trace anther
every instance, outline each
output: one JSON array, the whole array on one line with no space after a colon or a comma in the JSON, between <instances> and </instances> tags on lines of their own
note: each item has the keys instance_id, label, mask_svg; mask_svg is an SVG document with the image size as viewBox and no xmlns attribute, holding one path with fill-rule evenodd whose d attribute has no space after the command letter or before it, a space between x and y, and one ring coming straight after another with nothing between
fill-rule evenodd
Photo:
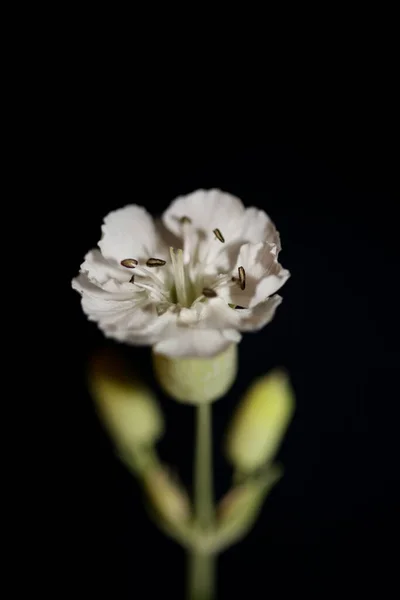
<instances>
[{"instance_id":1,"label":"anther","mask_svg":"<svg viewBox=\"0 0 400 600\"><path fill-rule=\"evenodd\" d=\"M235 305L234 308L238 310L245 309L246 307L239 305Z\"/></svg>"},{"instance_id":2,"label":"anther","mask_svg":"<svg viewBox=\"0 0 400 600\"><path fill-rule=\"evenodd\" d=\"M182 225L185 224L191 224L192 222L192 221L189 217L185 216L182 216L179 220Z\"/></svg>"},{"instance_id":3,"label":"anther","mask_svg":"<svg viewBox=\"0 0 400 600\"><path fill-rule=\"evenodd\" d=\"M218 228L217 228L213 230L213 232L218 240L222 243L226 242L221 232Z\"/></svg>"},{"instance_id":4,"label":"anther","mask_svg":"<svg viewBox=\"0 0 400 600\"><path fill-rule=\"evenodd\" d=\"M147 260L146 265L149 267L155 267L164 266L166 263L166 261L161 259L153 258L151 258Z\"/></svg>"},{"instance_id":5,"label":"anther","mask_svg":"<svg viewBox=\"0 0 400 600\"><path fill-rule=\"evenodd\" d=\"M133 285L134 281L134 276L133 274L129 281L129 283L132 283Z\"/></svg>"},{"instance_id":6,"label":"anther","mask_svg":"<svg viewBox=\"0 0 400 600\"><path fill-rule=\"evenodd\" d=\"M202 293L206 298L212 298L217 297L217 294L213 289L209 288L203 288Z\"/></svg>"},{"instance_id":7,"label":"anther","mask_svg":"<svg viewBox=\"0 0 400 600\"><path fill-rule=\"evenodd\" d=\"M125 267L128 268L134 268L137 264L138 266L138 261L135 259L131 258L127 258L127 259L122 260L120 264Z\"/></svg>"},{"instance_id":8,"label":"anther","mask_svg":"<svg viewBox=\"0 0 400 600\"><path fill-rule=\"evenodd\" d=\"M244 268L241 266L238 268L239 280L241 290L244 290L246 286L246 276Z\"/></svg>"}]
</instances>

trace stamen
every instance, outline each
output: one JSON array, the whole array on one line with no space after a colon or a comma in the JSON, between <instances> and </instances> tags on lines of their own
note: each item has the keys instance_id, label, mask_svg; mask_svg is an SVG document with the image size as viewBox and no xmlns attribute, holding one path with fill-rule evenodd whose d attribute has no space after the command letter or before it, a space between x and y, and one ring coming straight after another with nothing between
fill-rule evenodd
<instances>
[{"instance_id":1,"label":"stamen","mask_svg":"<svg viewBox=\"0 0 400 600\"><path fill-rule=\"evenodd\" d=\"M238 310L240 309L240 310L242 309L246 309L246 307L238 305L235 305L234 308Z\"/></svg>"},{"instance_id":2,"label":"stamen","mask_svg":"<svg viewBox=\"0 0 400 600\"><path fill-rule=\"evenodd\" d=\"M152 294L154 294L157 300L163 302L169 302L169 300L161 290L150 285L140 282L141 283L135 282L135 285L139 288L144 289L148 291Z\"/></svg>"},{"instance_id":3,"label":"stamen","mask_svg":"<svg viewBox=\"0 0 400 600\"><path fill-rule=\"evenodd\" d=\"M226 274L226 275L219 275L216 281L213 285L213 289L218 290L216 289L220 288L227 286L230 287L236 284L238 280L237 279L230 276L231 275Z\"/></svg>"},{"instance_id":4,"label":"stamen","mask_svg":"<svg viewBox=\"0 0 400 600\"><path fill-rule=\"evenodd\" d=\"M169 302L169 293L166 291L164 282L147 268L139 266L135 267L135 278L132 282L132 277L130 281L140 288L145 289L153 293L161 300L165 302Z\"/></svg>"},{"instance_id":5,"label":"stamen","mask_svg":"<svg viewBox=\"0 0 400 600\"><path fill-rule=\"evenodd\" d=\"M187 308L188 304L188 300L185 277L185 269L182 250L178 248L176 256L173 247L170 247L170 253L175 283L175 286L178 303Z\"/></svg>"},{"instance_id":6,"label":"stamen","mask_svg":"<svg viewBox=\"0 0 400 600\"><path fill-rule=\"evenodd\" d=\"M221 232L218 228L217 228L213 230L213 232L218 240L222 243L225 243L225 240Z\"/></svg>"},{"instance_id":7,"label":"stamen","mask_svg":"<svg viewBox=\"0 0 400 600\"><path fill-rule=\"evenodd\" d=\"M161 259L155 258L149 258L146 263L147 266L152 267L157 267L164 266L166 263L166 261Z\"/></svg>"},{"instance_id":8,"label":"stamen","mask_svg":"<svg viewBox=\"0 0 400 600\"><path fill-rule=\"evenodd\" d=\"M244 268L241 265L238 269L239 278L240 286L241 290L244 290L246 286L246 276Z\"/></svg>"},{"instance_id":9,"label":"stamen","mask_svg":"<svg viewBox=\"0 0 400 600\"><path fill-rule=\"evenodd\" d=\"M133 274L128 282L133 284L134 282L134 278L135 278Z\"/></svg>"},{"instance_id":10,"label":"stamen","mask_svg":"<svg viewBox=\"0 0 400 600\"><path fill-rule=\"evenodd\" d=\"M202 293L206 298L212 298L217 297L217 294L213 289L209 288L203 288Z\"/></svg>"},{"instance_id":11,"label":"stamen","mask_svg":"<svg viewBox=\"0 0 400 600\"><path fill-rule=\"evenodd\" d=\"M135 259L131 258L127 258L127 259L122 260L120 264L125 267L128 268L135 268L135 267L138 263L139 262Z\"/></svg>"},{"instance_id":12,"label":"stamen","mask_svg":"<svg viewBox=\"0 0 400 600\"><path fill-rule=\"evenodd\" d=\"M191 262L195 263L195 255L197 243L197 236L192 226L192 219L186 216L182 216L179 220L181 227L181 233L183 244L183 257L185 266Z\"/></svg>"}]
</instances>

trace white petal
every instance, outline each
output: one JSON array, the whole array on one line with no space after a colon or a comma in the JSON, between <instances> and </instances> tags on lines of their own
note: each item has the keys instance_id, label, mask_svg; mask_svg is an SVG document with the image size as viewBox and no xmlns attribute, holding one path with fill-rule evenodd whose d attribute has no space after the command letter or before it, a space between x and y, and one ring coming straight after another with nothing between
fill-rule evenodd
<instances>
[{"instance_id":1,"label":"white petal","mask_svg":"<svg viewBox=\"0 0 400 600\"><path fill-rule=\"evenodd\" d=\"M232 332L228 332L211 330L203 330L195 328L177 327L173 335L157 343L154 348L154 351L160 354L179 357L209 357L217 354L226 349L233 340L228 339ZM240 339L235 332L235 342Z\"/></svg>"},{"instance_id":2,"label":"white petal","mask_svg":"<svg viewBox=\"0 0 400 600\"><path fill-rule=\"evenodd\" d=\"M253 298L250 303L250 308L254 307L267 298L271 296L283 286L285 282L289 279L290 275L289 271L285 269L281 269L279 275L269 275L261 279L258 284L256 288L255 294Z\"/></svg>"},{"instance_id":3,"label":"white petal","mask_svg":"<svg viewBox=\"0 0 400 600\"><path fill-rule=\"evenodd\" d=\"M232 195L217 189L204 190L200 189L190 194L176 198L163 215L163 221L168 229L178 236L181 236L182 226L180 220L184 217L188 217L196 229L199 229L214 239L213 229L219 228L223 231L227 223L236 219L236 217L244 213L244 207L240 199ZM216 246L222 243L216 240Z\"/></svg>"},{"instance_id":4,"label":"white petal","mask_svg":"<svg viewBox=\"0 0 400 600\"><path fill-rule=\"evenodd\" d=\"M102 284L98 283L95 279L89 277L89 274L82 272L72 281L72 287L77 291L83 295L85 294L91 296L103 298L105 300L137 300L143 297L141 292L139 292L128 282L118 282L117 280L111 279Z\"/></svg>"},{"instance_id":5,"label":"white petal","mask_svg":"<svg viewBox=\"0 0 400 600\"><path fill-rule=\"evenodd\" d=\"M254 243L263 242L267 242L275 245L279 252L281 248L279 234L276 229L274 224L270 218L265 212L254 207L248 207L241 218L237 228L239 232L238 237L242 243L249 242Z\"/></svg>"},{"instance_id":6,"label":"white petal","mask_svg":"<svg viewBox=\"0 0 400 600\"><path fill-rule=\"evenodd\" d=\"M240 342L242 338L241 334L237 331L233 329L226 329L221 332L225 339L235 343L239 343Z\"/></svg>"},{"instance_id":7,"label":"white petal","mask_svg":"<svg viewBox=\"0 0 400 600\"><path fill-rule=\"evenodd\" d=\"M159 317L149 306L138 310L135 315L135 320L131 320L127 322L125 327L111 328L107 326L103 329L106 335L127 343L133 345L152 345L159 341L163 336L165 331L168 331L176 322L176 315L171 311L167 311ZM151 315L147 312L147 308L151 311Z\"/></svg>"},{"instance_id":8,"label":"white petal","mask_svg":"<svg viewBox=\"0 0 400 600\"><path fill-rule=\"evenodd\" d=\"M101 240L98 244L104 257L115 262L117 265L123 260L129 258L134 258L144 264L148 258L152 257L165 259L167 256L167 250L158 234L152 218L143 207L135 205L128 205L123 208L109 213L104 220L102 231L103 235Z\"/></svg>"},{"instance_id":9,"label":"white petal","mask_svg":"<svg viewBox=\"0 0 400 600\"><path fill-rule=\"evenodd\" d=\"M238 330L243 331L259 330L273 319L277 307L282 302L282 298L277 294L259 303L255 308L247 309L235 309L229 306L225 301L220 298L211 299L206 304L202 313L202 318L195 325L201 329L211 329L227 331L231 331L230 335L234 342L234 337Z\"/></svg>"},{"instance_id":10,"label":"white petal","mask_svg":"<svg viewBox=\"0 0 400 600\"><path fill-rule=\"evenodd\" d=\"M245 210L243 214L239 215L235 220L230 223L230 228L226 233L226 242L222 251L215 259L217 269L226 271L233 268L236 262L241 246L249 242L255 244L261 242L271 244L271 250L276 256L281 249L280 238L278 233L271 219L264 211L251 207Z\"/></svg>"},{"instance_id":11,"label":"white petal","mask_svg":"<svg viewBox=\"0 0 400 600\"><path fill-rule=\"evenodd\" d=\"M99 249L93 249L87 253L81 266L81 271L87 273L89 280L100 285L104 284L111 279L113 279L117 282L129 282L131 275L128 269L123 267L113 259L109 260L104 258Z\"/></svg>"},{"instance_id":12,"label":"white petal","mask_svg":"<svg viewBox=\"0 0 400 600\"><path fill-rule=\"evenodd\" d=\"M257 331L265 326L273 319L276 310L282 301L282 297L276 294L265 301L258 304L255 308L250 311L246 311L246 316L242 320L239 329L242 331ZM243 310L238 312L244 312Z\"/></svg>"},{"instance_id":13,"label":"white petal","mask_svg":"<svg viewBox=\"0 0 400 600\"><path fill-rule=\"evenodd\" d=\"M198 302L189 308L182 308L179 313L178 318L178 323L184 325L195 325L199 324L206 310L205 303Z\"/></svg>"},{"instance_id":14,"label":"white petal","mask_svg":"<svg viewBox=\"0 0 400 600\"><path fill-rule=\"evenodd\" d=\"M245 313L251 314L251 311L236 310L232 308L221 298L213 298L203 302L197 302L189 308L181 309L178 318L178 324L195 326L199 329L212 329L217 330L238 329Z\"/></svg>"},{"instance_id":15,"label":"white petal","mask_svg":"<svg viewBox=\"0 0 400 600\"><path fill-rule=\"evenodd\" d=\"M229 328L237 329L241 321L240 311L234 309L229 306L226 301L221 298L214 298L209 300L203 305L204 309L202 314L202 318L198 325L201 328L222 330Z\"/></svg>"},{"instance_id":16,"label":"white petal","mask_svg":"<svg viewBox=\"0 0 400 600\"><path fill-rule=\"evenodd\" d=\"M164 225L177 236L182 237L182 225L181 220L184 216L191 220L189 242L191 253L196 255L196 260L204 264L213 262L218 255L224 252L225 243L220 242L212 231L219 228L224 238L231 238L236 229L239 217L245 213L244 207L240 199L232 195L217 189L205 190L200 189L186 196L180 196L173 201L163 216Z\"/></svg>"},{"instance_id":17,"label":"white petal","mask_svg":"<svg viewBox=\"0 0 400 600\"><path fill-rule=\"evenodd\" d=\"M247 243L241 247L234 272L234 276L238 277L238 268L243 267L245 271L246 285L243 291L239 285L222 288L219 293L227 302L242 306L251 308L263 301L269 296L275 293L286 281L289 277L289 272L283 268L278 262L274 246L268 243L261 243L253 244Z\"/></svg>"},{"instance_id":18,"label":"white petal","mask_svg":"<svg viewBox=\"0 0 400 600\"><path fill-rule=\"evenodd\" d=\"M280 250L280 244L279 235L272 221L264 211L252 207L245 209L240 199L217 189L211 190L198 190L186 196L182 196L174 200L163 216L164 224L177 236L183 237L183 228L181 221L182 217L189 217L192 225L186 226L190 231L185 240L185 258L189 254L196 257L196 261L206 266L208 272L225 272L233 267L237 258L241 246L245 243L267 242L273 244L276 255ZM219 228L225 241L222 244L212 232Z\"/></svg>"},{"instance_id":19,"label":"white petal","mask_svg":"<svg viewBox=\"0 0 400 600\"><path fill-rule=\"evenodd\" d=\"M72 287L82 294L82 307L89 320L97 322L102 329L106 328L115 330L126 331L133 329L138 329L142 330L158 318L155 307L146 303L146 299L142 293L133 294L111 293L90 282L86 274L82 273L72 282Z\"/></svg>"}]
</instances>

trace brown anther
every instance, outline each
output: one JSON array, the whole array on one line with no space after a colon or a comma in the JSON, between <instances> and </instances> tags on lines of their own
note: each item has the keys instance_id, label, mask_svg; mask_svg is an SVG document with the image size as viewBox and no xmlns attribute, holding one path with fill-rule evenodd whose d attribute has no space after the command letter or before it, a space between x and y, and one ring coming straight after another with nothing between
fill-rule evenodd
<instances>
[{"instance_id":1,"label":"brown anther","mask_svg":"<svg viewBox=\"0 0 400 600\"><path fill-rule=\"evenodd\" d=\"M132 283L133 285L134 281L134 275L132 275L129 281L129 283Z\"/></svg>"},{"instance_id":2,"label":"brown anther","mask_svg":"<svg viewBox=\"0 0 400 600\"><path fill-rule=\"evenodd\" d=\"M161 259L153 258L151 258L147 260L146 265L149 267L157 267L164 266L166 263L166 261Z\"/></svg>"},{"instance_id":3,"label":"brown anther","mask_svg":"<svg viewBox=\"0 0 400 600\"><path fill-rule=\"evenodd\" d=\"M221 232L218 228L217 228L213 230L213 232L218 240L222 243L225 243L225 240Z\"/></svg>"},{"instance_id":4,"label":"brown anther","mask_svg":"<svg viewBox=\"0 0 400 600\"><path fill-rule=\"evenodd\" d=\"M128 268L135 268L135 267L138 263L139 262L135 259L131 258L127 258L127 259L122 260L120 264L125 267Z\"/></svg>"},{"instance_id":5,"label":"brown anther","mask_svg":"<svg viewBox=\"0 0 400 600\"><path fill-rule=\"evenodd\" d=\"M244 290L246 286L246 276L244 268L241 266L238 268L239 280L241 290Z\"/></svg>"},{"instance_id":6,"label":"brown anther","mask_svg":"<svg viewBox=\"0 0 400 600\"><path fill-rule=\"evenodd\" d=\"M213 289L209 288L203 288L202 293L206 298L212 298L217 297L217 294Z\"/></svg>"}]
</instances>

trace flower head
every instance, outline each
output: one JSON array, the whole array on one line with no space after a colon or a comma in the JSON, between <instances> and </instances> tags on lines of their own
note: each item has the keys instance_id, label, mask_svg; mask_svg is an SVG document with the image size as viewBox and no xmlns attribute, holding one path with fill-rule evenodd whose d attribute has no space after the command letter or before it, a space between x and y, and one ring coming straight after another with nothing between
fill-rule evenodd
<instances>
[{"instance_id":1,"label":"flower head","mask_svg":"<svg viewBox=\"0 0 400 600\"><path fill-rule=\"evenodd\" d=\"M143 207L130 205L108 214L104 220L99 248L90 251L84 259L79 276L73 280L72 287L82 294L82 307L89 319L95 321L107 336L135 345L153 345L156 353L172 356L212 356L221 352L231 343L238 343L241 338L240 331L258 330L270 321L282 299L275 293L289 277L289 272L281 267L277 260L280 249L279 235L269 217L262 211L255 208L245 208L238 198L216 189L201 190L176 198L163 215L162 222L155 222Z\"/></svg>"}]
</instances>

